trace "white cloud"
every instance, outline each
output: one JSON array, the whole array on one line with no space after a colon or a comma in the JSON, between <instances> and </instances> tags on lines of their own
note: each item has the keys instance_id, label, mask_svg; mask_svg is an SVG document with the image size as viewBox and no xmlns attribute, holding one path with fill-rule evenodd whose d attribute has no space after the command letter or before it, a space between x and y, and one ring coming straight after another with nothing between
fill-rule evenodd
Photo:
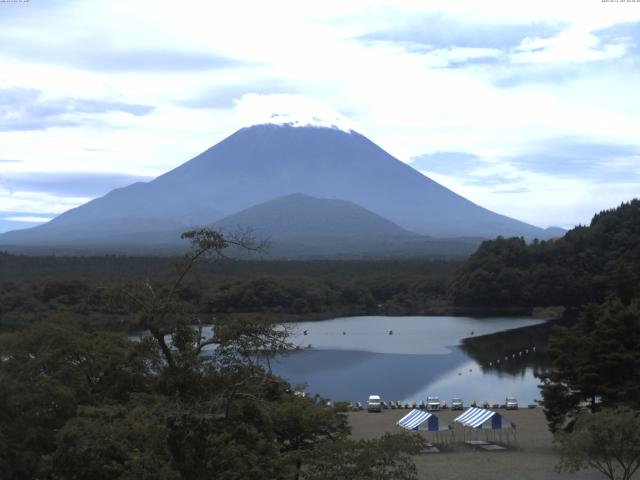
<instances>
[{"instance_id":1,"label":"white cloud","mask_svg":"<svg viewBox=\"0 0 640 480\"><path fill-rule=\"evenodd\" d=\"M61 196L39 192L21 191L10 194L4 193L0 193L0 211L11 212L23 212L37 216L42 216L50 214L60 214L92 199L85 197L71 197Z\"/></svg>"},{"instance_id":2,"label":"white cloud","mask_svg":"<svg viewBox=\"0 0 640 480\"><path fill-rule=\"evenodd\" d=\"M50 221L53 217L33 216L10 216L8 217L4 217L3 220L10 221L29 223L42 223Z\"/></svg>"},{"instance_id":3,"label":"white cloud","mask_svg":"<svg viewBox=\"0 0 640 480\"><path fill-rule=\"evenodd\" d=\"M282 94L269 94L265 95L255 94L245 94L240 99L235 101L236 107L236 116L238 124L244 127L261 124L275 124L282 125L286 124L299 127L308 126L335 128L348 132L353 129L350 121L343 115L324 103L300 95Z\"/></svg>"},{"instance_id":4,"label":"white cloud","mask_svg":"<svg viewBox=\"0 0 640 480\"><path fill-rule=\"evenodd\" d=\"M599 38L588 31L577 29L568 29L551 38L535 38L525 39L511 56L511 60L516 63L553 64L578 63L614 59L623 57L627 49L625 44L601 45Z\"/></svg>"}]
</instances>

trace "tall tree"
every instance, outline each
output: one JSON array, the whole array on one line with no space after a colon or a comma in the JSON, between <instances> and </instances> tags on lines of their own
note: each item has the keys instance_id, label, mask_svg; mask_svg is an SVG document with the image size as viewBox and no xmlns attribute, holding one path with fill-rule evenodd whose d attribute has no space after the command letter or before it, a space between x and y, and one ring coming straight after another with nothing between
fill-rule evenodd
<instances>
[{"instance_id":1,"label":"tall tree","mask_svg":"<svg viewBox=\"0 0 640 480\"><path fill-rule=\"evenodd\" d=\"M311 457L310 467L304 470L304 480L385 480L389 479L400 480L417 480L417 470L411 456L417 455L425 446L424 438L416 434L405 433L392 435L388 433L377 439L355 441L342 439L337 441L331 440L325 441L314 453Z\"/></svg>"},{"instance_id":2,"label":"tall tree","mask_svg":"<svg viewBox=\"0 0 640 480\"><path fill-rule=\"evenodd\" d=\"M560 448L561 459L557 470L574 472L587 468L594 468L611 480L630 480L640 467L640 412L636 410L624 409L604 409L596 413L583 412L578 418L572 433L561 432L555 436Z\"/></svg>"},{"instance_id":3,"label":"tall tree","mask_svg":"<svg viewBox=\"0 0 640 480\"><path fill-rule=\"evenodd\" d=\"M583 404L587 403L593 412L600 407L624 405L640 409L640 317L640 305L638 301L626 305L616 298L611 298L602 305L591 305L584 310L578 322L572 327L559 330L550 340L547 350L553 365L552 369L539 375L542 380L541 390L546 415L551 430L555 431L577 415Z\"/></svg>"},{"instance_id":4,"label":"tall tree","mask_svg":"<svg viewBox=\"0 0 640 480\"><path fill-rule=\"evenodd\" d=\"M9 467L3 471L12 480L37 478L45 460L55 449L57 432L70 419L76 416L80 405L93 405L104 402L126 402L131 393L148 391L154 381L148 376L143 345L133 346L124 335L108 333L86 333L70 322L58 320L40 323L27 330L0 336L0 459Z\"/></svg>"},{"instance_id":5,"label":"tall tree","mask_svg":"<svg viewBox=\"0 0 640 480\"><path fill-rule=\"evenodd\" d=\"M270 410L274 423L274 429L278 439L281 451L295 464L295 480L299 478L302 466L309 452L314 450L325 441L343 439L350 431L346 414L347 408L346 404L331 405L321 398L314 398L288 393L281 401L272 403Z\"/></svg>"},{"instance_id":6,"label":"tall tree","mask_svg":"<svg viewBox=\"0 0 640 480\"><path fill-rule=\"evenodd\" d=\"M185 279L196 264L209 254L221 259L229 257L223 252L231 247L243 251L261 251L266 245L256 242L248 233L243 231L234 236L226 236L212 229L202 228L185 232L180 237L190 241L191 247L182 260L175 267L173 278L168 285L154 285L149 279L134 292L125 290L131 300L137 307L139 314L139 326L143 329L148 330L158 346L166 364L170 366L177 366L181 362L174 356L182 354L182 360L193 361L194 355L198 355L204 346L205 339L202 334L202 329L198 330L198 335L192 336L188 326L200 322L194 315L193 309L179 299L178 292ZM168 338L174 337L179 343L168 342ZM191 353L189 360L184 358L186 353Z\"/></svg>"}]
</instances>

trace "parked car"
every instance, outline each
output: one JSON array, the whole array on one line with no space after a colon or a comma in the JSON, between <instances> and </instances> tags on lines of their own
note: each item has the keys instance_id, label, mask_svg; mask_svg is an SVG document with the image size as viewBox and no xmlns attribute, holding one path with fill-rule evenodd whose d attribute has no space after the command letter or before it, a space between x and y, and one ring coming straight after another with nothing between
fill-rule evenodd
<instances>
[{"instance_id":1,"label":"parked car","mask_svg":"<svg viewBox=\"0 0 640 480\"><path fill-rule=\"evenodd\" d=\"M505 408L511 410L516 410L520 407L518 407L518 402L516 398L512 396L507 396L505 402Z\"/></svg>"},{"instance_id":2,"label":"parked car","mask_svg":"<svg viewBox=\"0 0 640 480\"><path fill-rule=\"evenodd\" d=\"M381 412L382 408L382 403L383 403L380 396L378 395L370 395L367 402L367 410L370 412Z\"/></svg>"},{"instance_id":3,"label":"parked car","mask_svg":"<svg viewBox=\"0 0 640 480\"><path fill-rule=\"evenodd\" d=\"M441 404L439 397L435 396L428 396L426 402L427 406L427 410L433 411L437 411L440 410Z\"/></svg>"},{"instance_id":4,"label":"parked car","mask_svg":"<svg viewBox=\"0 0 640 480\"><path fill-rule=\"evenodd\" d=\"M452 399L451 404L451 410L463 410L464 408L463 401L460 397L456 397Z\"/></svg>"}]
</instances>

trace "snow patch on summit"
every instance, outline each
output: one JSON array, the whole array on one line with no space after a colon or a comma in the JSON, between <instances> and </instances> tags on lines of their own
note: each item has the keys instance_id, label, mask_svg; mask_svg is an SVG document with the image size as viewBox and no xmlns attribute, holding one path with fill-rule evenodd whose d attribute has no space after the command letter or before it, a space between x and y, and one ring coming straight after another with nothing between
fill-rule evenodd
<instances>
[{"instance_id":1,"label":"snow patch on summit","mask_svg":"<svg viewBox=\"0 0 640 480\"><path fill-rule=\"evenodd\" d=\"M298 94L256 94L252 93L243 95L239 100L235 100L236 114L238 123L243 127L264 124L286 125L296 127L314 127L335 128L349 133L353 131L352 123L344 116L331 107L319 101Z\"/></svg>"}]
</instances>

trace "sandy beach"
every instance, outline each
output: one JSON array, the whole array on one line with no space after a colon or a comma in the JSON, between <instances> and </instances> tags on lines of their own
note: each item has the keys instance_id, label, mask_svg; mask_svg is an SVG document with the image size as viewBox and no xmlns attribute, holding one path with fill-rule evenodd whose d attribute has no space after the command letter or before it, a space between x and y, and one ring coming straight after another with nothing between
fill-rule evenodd
<instances>
[{"instance_id":1,"label":"sandy beach","mask_svg":"<svg viewBox=\"0 0 640 480\"><path fill-rule=\"evenodd\" d=\"M490 480L514 480L581 479L589 480L605 478L594 470L586 470L573 474L555 472L554 468L559 458L552 444L552 436L548 430L542 409L522 409L515 411L498 410L504 418L516 425L516 442L504 443L507 449L498 451L486 451L462 443L460 437L448 446L440 448L441 452L423 454L415 457L420 479L446 480L461 479ZM410 410L385 410L380 413L371 413L363 411L349 413L353 439L374 438L388 432L399 432L396 422ZM443 410L436 413L440 421L440 425L453 424L452 419L461 413ZM424 434L430 439L429 434Z\"/></svg>"}]
</instances>

